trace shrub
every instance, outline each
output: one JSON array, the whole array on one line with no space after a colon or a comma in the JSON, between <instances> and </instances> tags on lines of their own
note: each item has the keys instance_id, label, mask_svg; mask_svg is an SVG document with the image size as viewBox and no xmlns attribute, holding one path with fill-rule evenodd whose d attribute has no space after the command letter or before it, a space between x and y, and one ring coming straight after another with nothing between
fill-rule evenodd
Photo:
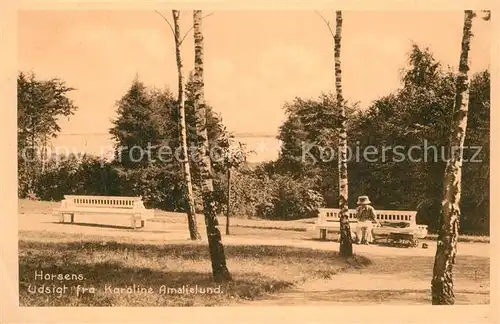
<instances>
[{"instance_id":1,"label":"shrub","mask_svg":"<svg viewBox=\"0 0 500 324\"><path fill-rule=\"evenodd\" d=\"M78 160L75 156L71 155L64 158L54 157L48 160L44 172L40 174L38 178L35 180L34 193L42 200L55 201L59 201L63 199L64 195L76 193L78 185L78 178L81 177L77 175L80 166Z\"/></svg>"},{"instance_id":2,"label":"shrub","mask_svg":"<svg viewBox=\"0 0 500 324\"><path fill-rule=\"evenodd\" d=\"M183 211L185 208L184 188L181 174L177 170L163 164L161 165L149 165L151 166L135 169L129 169L117 168L119 176L120 190L120 195L137 196L142 196L147 208L155 208L173 211Z\"/></svg>"},{"instance_id":3,"label":"shrub","mask_svg":"<svg viewBox=\"0 0 500 324\"><path fill-rule=\"evenodd\" d=\"M231 179L231 215L244 215L249 217L258 216L261 211L263 205L272 204L271 198L272 186L273 184L269 177L265 175L260 176L250 171L246 171L242 172L233 172L233 175Z\"/></svg>"},{"instance_id":4,"label":"shrub","mask_svg":"<svg viewBox=\"0 0 500 324\"><path fill-rule=\"evenodd\" d=\"M292 179L288 176L284 176L283 175L275 178L276 185L274 186L275 190L273 199L274 209L274 219L292 219L307 218L317 216L317 212L318 208L324 205L324 199L320 193L312 189L312 183L306 179Z\"/></svg>"},{"instance_id":5,"label":"shrub","mask_svg":"<svg viewBox=\"0 0 500 324\"><path fill-rule=\"evenodd\" d=\"M76 194L91 195L105 195L109 196L118 195L120 192L120 180L117 172L111 163L101 158L93 156L84 156L83 160L79 165L79 167L76 173L76 188L73 189Z\"/></svg>"},{"instance_id":6,"label":"shrub","mask_svg":"<svg viewBox=\"0 0 500 324\"><path fill-rule=\"evenodd\" d=\"M256 206L256 215L260 217L265 218L271 219L274 218L275 214L275 207L273 203L267 202L265 203L261 203Z\"/></svg>"},{"instance_id":7,"label":"shrub","mask_svg":"<svg viewBox=\"0 0 500 324\"><path fill-rule=\"evenodd\" d=\"M313 189L312 181L307 179L296 179L287 175L277 175L271 176L258 172L247 172L245 173L238 173L232 184L233 188L232 197L232 207L233 214L244 214L250 216L256 216L268 219L279 219L286 220L313 217L317 215L317 209L324 204L323 196L317 191Z\"/></svg>"},{"instance_id":8,"label":"shrub","mask_svg":"<svg viewBox=\"0 0 500 324\"><path fill-rule=\"evenodd\" d=\"M25 163L21 160L20 160L18 156L18 189L17 187L18 193L18 197L21 198L26 198L28 194L29 188L29 175Z\"/></svg>"},{"instance_id":9,"label":"shrub","mask_svg":"<svg viewBox=\"0 0 500 324\"><path fill-rule=\"evenodd\" d=\"M146 207L172 211L186 212L185 185L180 165L170 164L151 164L135 168L125 168L94 156L86 155L81 158L70 156L64 159L53 159L48 162L45 170L36 181L34 194L42 200L61 200L65 194L142 196ZM231 180L231 214L262 217L268 219L295 219L315 216L318 207L324 204L323 196L313 189L313 180L297 179L287 175L270 175L262 170L234 171ZM214 194L216 202L217 213L222 213L227 210L227 175L221 172L214 175ZM193 179L193 188L196 212L203 213L201 192L201 184L198 179Z\"/></svg>"},{"instance_id":10,"label":"shrub","mask_svg":"<svg viewBox=\"0 0 500 324\"><path fill-rule=\"evenodd\" d=\"M93 195L116 195L120 193L120 185L117 172L110 163L103 160L101 158L89 155L85 155L80 159L73 155L58 158L54 157L47 162L46 168L35 181L35 188L34 192L41 200L57 201L62 200L64 195L70 194Z\"/></svg>"}]
</instances>

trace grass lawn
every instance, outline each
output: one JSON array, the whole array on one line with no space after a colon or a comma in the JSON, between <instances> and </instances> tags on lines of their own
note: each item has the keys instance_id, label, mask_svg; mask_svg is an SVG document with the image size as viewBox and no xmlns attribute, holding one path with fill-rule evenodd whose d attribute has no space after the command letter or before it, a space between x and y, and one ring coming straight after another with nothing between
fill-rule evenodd
<instances>
[{"instance_id":1,"label":"grass lawn","mask_svg":"<svg viewBox=\"0 0 500 324\"><path fill-rule=\"evenodd\" d=\"M234 280L219 286L211 281L208 247L202 243L171 244L167 245L142 242L133 242L131 238L118 238L114 241L98 236L71 235L62 233L20 231L19 236L19 285L21 306L215 306L226 305L239 300L251 300L264 298L267 294L280 291L299 283L316 278L329 278L335 274L365 267L371 262L365 258L357 256L348 261L341 260L337 252L278 246L225 246L228 265ZM57 277L47 280L38 278L34 274L53 275ZM60 280L57 274L68 275L68 280ZM84 292L81 287L90 288Z\"/></svg>"},{"instance_id":2,"label":"grass lawn","mask_svg":"<svg viewBox=\"0 0 500 324\"><path fill-rule=\"evenodd\" d=\"M308 232L317 218L313 218L285 221L274 220L250 219L244 216L232 216L230 220L231 231L234 235L239 233L238 228L242 228L268 230L277 230L291 232L297 232L297 234L289 234L295 237L303 237L298 233ZM58 202L35 201L26 199L19 199L19 214L27 213L50 214L52 213L53 208L59 207L60 203ZM151 220L152 222L183 223L186 221L186 215L183 213L169 212L155 210L155 219ZM490 236L469 235L459 235L458 242L490 243ZM222 215L218 217L221 229L225 231L226 217ZM437 239L437 234L430 234L425 238L433 241ZM198 215L198 224L204 224L204 220L203 215Z\"/></svg>"}]
</instances>

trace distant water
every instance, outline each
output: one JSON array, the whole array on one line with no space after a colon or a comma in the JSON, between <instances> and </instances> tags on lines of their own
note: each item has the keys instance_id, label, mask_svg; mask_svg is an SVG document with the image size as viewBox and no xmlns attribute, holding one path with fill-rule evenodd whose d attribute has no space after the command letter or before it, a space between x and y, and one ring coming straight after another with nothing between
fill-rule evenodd
<instances>
[{"instance_id":1,"label":"distant water","mask_svg":"<svg viewBox=\"0 0 500 324\"><path fill-rule=\"evenodd\" d=\"M60 134L57 138L52 141L52 152L63 153L69 153L82 154L86 153L96 155L109 156L113 151L113 142L109 134ZM255 151L247 158L251 162L256 162L269 161L277 159L280 146L280 141L273 137L269 136L256 136L246 135L248 136L236 137L236 140L245 144L248 150Z\"/></svg>"}]
</instances>

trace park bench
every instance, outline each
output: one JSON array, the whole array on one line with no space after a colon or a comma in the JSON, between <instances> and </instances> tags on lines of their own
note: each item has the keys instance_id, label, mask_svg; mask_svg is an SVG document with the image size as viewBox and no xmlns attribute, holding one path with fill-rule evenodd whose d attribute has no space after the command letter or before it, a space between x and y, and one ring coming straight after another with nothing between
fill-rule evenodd
<instances>
[{"instance_id":1,"label":"park bench","mask_svg":"<svg viewBox=\"0 0 500 324\"><path fill-rule=\"evenodd\" d=\"M140 228L144 227L146 220L152 218L154 212L145 208L141 197L128 197L106 196L91 196L69 195L65 195L59 208L54 209L53 214L59 217L59 222L64 223L64 216L69 214L71 223L74 223L75 215L89 215L93 214L104 215L123 215L129 217L131 227L135 229L137 228L137 223L140 222Z\"/></svg>"},{"instance_id":2,"label":"park bench","mask_svg":"<svg viewBox=\"0 0 500 324\"><path fill-rule=\"evenodd\" d=\"M420 239L425 237L428 233L427 225L421 225L416 223L416 211L376 210L376 218L380 225L373 228L372 233L375 240L383 238L390 242L394 242L402 240L407 240L411 241L413 245ZM314 225L314 229L320 231L320 239L326 239L327 230L335 233L340 232L340 220L339 216L340 210L332 208L320 208L318 218ZM352 236L354 239L357 225L356 209L349 209L349 219Z\"/></svg>"}]
</instances>

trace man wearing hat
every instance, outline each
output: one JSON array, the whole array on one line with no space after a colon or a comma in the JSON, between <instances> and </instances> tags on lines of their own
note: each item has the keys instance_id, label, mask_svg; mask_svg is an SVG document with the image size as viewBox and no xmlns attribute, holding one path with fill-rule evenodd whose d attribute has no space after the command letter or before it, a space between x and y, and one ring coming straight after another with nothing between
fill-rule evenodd
<instances>
[{"instance_id":1,"label":"man wearing hat","mask_svg":"<svg viewBox=\"0 0 500 324\"><path fill-rule=\"evenodd\" d=\"M371 204L370 200L368 196L360 196L358 198L356 212L358 222L356 230L357 243L365 244L369 244L373 242L372 234L373 222L377 223L375 209L369 204Z\"/></svg>"}]
</instances>

